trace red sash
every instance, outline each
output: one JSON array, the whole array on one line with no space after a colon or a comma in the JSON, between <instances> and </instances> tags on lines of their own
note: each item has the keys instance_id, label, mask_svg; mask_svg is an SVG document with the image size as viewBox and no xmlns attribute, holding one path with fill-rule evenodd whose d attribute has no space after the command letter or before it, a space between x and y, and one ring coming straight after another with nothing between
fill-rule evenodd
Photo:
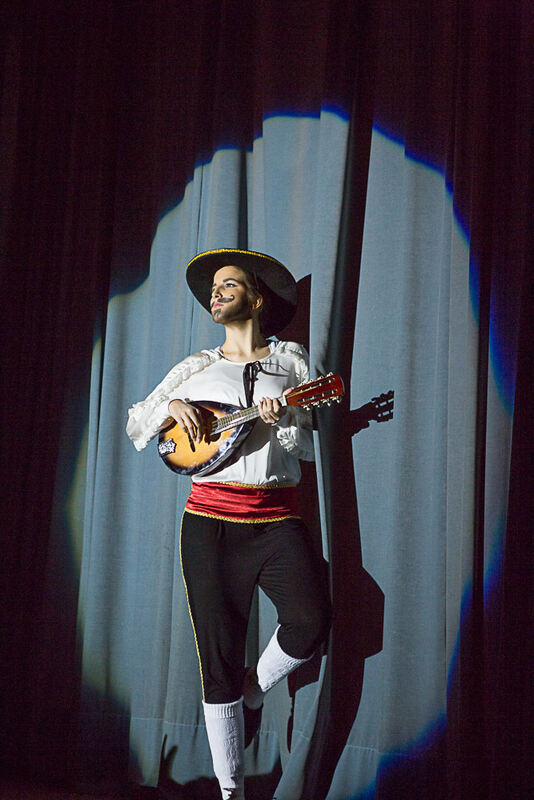
<instances>
[{"instance_id":1,"label":"red sash","mask_svg":"<svg viewBox=\"0 0 534 800\"><path fill-rule=\"evenodd\" d=\"M204 483L197 483L193 482L190 494L185 507L188 512L211 517L240 522L263 522L276 521L292 517L299 517L297 501L297 491L296 486L271 487L251 486L210 482Z\"/></svg>"}]
</instances>

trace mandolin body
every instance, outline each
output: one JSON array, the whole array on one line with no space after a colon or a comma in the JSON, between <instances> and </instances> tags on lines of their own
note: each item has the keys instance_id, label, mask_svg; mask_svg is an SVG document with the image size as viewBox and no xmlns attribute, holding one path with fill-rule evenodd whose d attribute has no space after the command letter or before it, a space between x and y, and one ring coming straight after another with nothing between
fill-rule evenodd
<instances>
[{"instance_id":1,"label":"mandolin body","mask_svg":"<svg viewBox=\"0 0 534 800\"><path fill-rule=\"evenodd\" d=\"M159 436L158 451L166 466L178 474L185 475L202 475L211 473L222 466L231 456L252 429L255 421L246 421L236 426L213 435L208 440L205 436L200 443L192 441L176 422L162 431ZM220 418L243 410L239 407L210 401L190 401L190 404L198 408L208 425Z\"/></svg>"}]
</instances>

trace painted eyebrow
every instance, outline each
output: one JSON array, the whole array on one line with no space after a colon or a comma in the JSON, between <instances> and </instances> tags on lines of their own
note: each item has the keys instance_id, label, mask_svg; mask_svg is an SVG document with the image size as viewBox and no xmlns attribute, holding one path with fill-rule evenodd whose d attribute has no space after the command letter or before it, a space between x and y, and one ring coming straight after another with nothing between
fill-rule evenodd
<instances>
[{"instance_id":1,"label":"painted eyebrow","mask_svg":"<svg viewBox=\"0 0 534 800\"><path fill-rule=\"evenodd\" d=\"M238 283L242 283L243 284L244 282L239 280L239 279L231 277L230 277L223 279L221 282L225 284L226 282L231 281ZM214 282L211 287L212 292L216 285Z\"/></svg>"}]
</instances>

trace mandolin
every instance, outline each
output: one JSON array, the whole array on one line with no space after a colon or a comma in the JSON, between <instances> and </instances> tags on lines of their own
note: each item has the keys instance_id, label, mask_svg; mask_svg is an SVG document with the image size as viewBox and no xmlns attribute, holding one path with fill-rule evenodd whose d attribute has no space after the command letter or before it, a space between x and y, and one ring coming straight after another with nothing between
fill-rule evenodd
<instances>
[{"instance_id":1,"label":"mandolin","mask_svg":"<svg viewBox=\"0 0 534 800\"><path fill-rule=\"evenodd\" d=\"M200 442L195 442L175 421L159 434L158 452L166 465L174 472L184 475L205 475L218 469L233 455L252 429L255 421L259 416L259 409L257 405L245 408L209 401L188 401L200 410L205 422L207 433ZM310 382L300 385L286 395L278 398L281 405L299 407L306 409L340 401L344 391L343 382L340 376L331 373Z\"/></svg>"}]
</instances>

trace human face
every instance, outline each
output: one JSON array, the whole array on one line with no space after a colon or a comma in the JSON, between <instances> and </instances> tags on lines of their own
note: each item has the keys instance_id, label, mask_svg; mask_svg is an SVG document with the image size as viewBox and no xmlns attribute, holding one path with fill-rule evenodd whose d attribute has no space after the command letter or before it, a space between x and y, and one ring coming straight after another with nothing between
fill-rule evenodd
<instances>
[{"instance_id":1,"label":"human face","mask_svg":"<svg viewBox=\"0 0 534 800\"><path fill-rule=\"evenodd\" d=\"M235 321L248 319L252 318L252 311L253 301L251 295L251 290L244 272L238 267L229 265L221 268L214 274L212 288L210 304L212 317L217 323L225 324Z\"/></svg>"}]
</instances>

